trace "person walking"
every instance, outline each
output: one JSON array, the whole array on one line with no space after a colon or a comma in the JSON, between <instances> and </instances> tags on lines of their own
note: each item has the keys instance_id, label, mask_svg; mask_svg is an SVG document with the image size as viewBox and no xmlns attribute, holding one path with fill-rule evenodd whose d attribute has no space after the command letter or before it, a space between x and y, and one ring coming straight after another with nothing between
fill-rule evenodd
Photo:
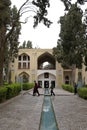
<instances>
[{"instance_id":1,"label":"person walking","mask_svg":"<svg viewBox=\"0 0 87 130\"><path fill-rule=\"evenodd\" d=\"M51 96L54 95L55 97L55 94L53 90L55 86L51 83L51 88L50 86L51 91L49 92L51 92Z\"/></svg>"},{"instance_id":2,"label":"person walking","mask_svg":"<svg viewBox=\"0 0 87 130\"><path fill-rule=\"evenodd\" d=\"M39 86L38 85L36 82L35 80L34 83L33 96L35 96L37 92L38 96L40 96L38 89Z\"/></svg>"},{"instance_id":3,"label":"person walking","mask_svg":"<svg viewBox=\"0 0 87 130\"><path fill-rule=\"evenodd\" d=\"M77 85L75 81L74 86L74 95L78 94L77 93Z\"/></svg>"}]
</instances>

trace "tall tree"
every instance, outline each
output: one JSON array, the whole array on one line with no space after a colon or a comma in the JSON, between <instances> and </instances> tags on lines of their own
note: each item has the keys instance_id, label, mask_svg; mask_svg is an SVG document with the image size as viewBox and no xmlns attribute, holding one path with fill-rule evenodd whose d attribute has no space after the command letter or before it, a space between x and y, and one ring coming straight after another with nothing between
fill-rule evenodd
<instances>
[{"instance_id":1,"label":"tall tree","mask_svg":"<svg viewBox=\"0 0 87 130\"><path fill-rule=\"evenodd\" d=\"M73 4L70 9L69 12L62 17L60 19L61 28L60 33L60 39L57 44L57 47L52 50L54 50L53 53L56 57L58 61L62 63L63 67L67 67L68 68L72 66L73 64L77 66L75 67L81 68L82 66L83 61L83 57L84 57L87 50L87 46L86 33L86 27L84 23L82 23L82 18L83 14L82 10L78 7L77 8L77 4Z\"/></svg>"},{"instance_id":2,"label":"tall tree","mask_svg":"<svg viewBox=\"0 0 87 130\"><path fill-rule=\"evenodd\" d=\"M25 48L26 48L26 41L24 41L22 47Z\"/></svg>"},{"instance_id":3,"label":"tall tree","mask_svg":"<svg viewBox=\"0 0 87 130\"><path fill-rule=\"evenodd\" d=\"M27 43L26 48L32 48L32 42L28 40Z\"/></svg>"},{"instance_id":4,"label":"tall tree","mask_svg":"<svg viewBox=\"0 0 87 130\"><path fill-rule=\"evenodd\" d=\"M19 49L32 48L32 42L28 40L29 41L24 41L22 45L19 46Z\"/></svg>"},{"instance_id":5,"label":"tall tree","mask_svg":"<svg viewBox=\"0 0 87 130\"><path fill-rule=\"evenodd\" d=\"M6 37L7 29L9 25L10 21L10 16L9 18L10 14L10 4L11 6L10 0L6 1L7 0L1 0L0 3L0 84L4 83L3 82L3 71L4 59L4 55L6 43L6 38L5 40Z\"/></svg>"},{"instance_id":6,"label":"tall tree","mask_svg":"<svg viewBox=\"0 0 87 130\"><path fill-rule=\"evenodd\" d=\"M19 41L18 41L21 28L21 25L19 21L17 22L16 23L16 27L15 25L14 29L9 37L8 37L5 48L5 52L3 53L5 53L4 64L4 68L6 76L5 76L8 82L10 82L9 76L10 77L9 75L11 70L11 68L9 68L9 63L14 60L14 57L17 57L18 49ZM13 18L14 20L17 16L17 8L14 6L11 10L10 24L12 24Z\"/></svg>"},{"instance_id":7,"label":"tall tree","mask_svg":"<svg viewBox=\"0 0 87 130\"><path fill-rule=\"evenodd\" d=\"M25 13L27 12L31 12L31 11L35 13L34 16L34 26L35 28L38 24L38 23L42 22L48 27L50 26L51 22L51 21L46 18L47 14L47 7L49 7L49 0L35 0L31 1L29 0L25 0L25 1L21 6L19 10L18 10L16 15L13 15L17 17L13 17L11 11L12 11L11 8L11 4L10 0L6 1L8 0L1 0L0 3L0 85L3 84L3 71L4 61L5 57L4 57L6 46L7 48L7 44L9 40L9 36L11 40L11 35L14 35L12 34L15 30L15 27L18 26L19 21L21 16ZM24 22L26 23L28 18L27 16L27 18ZM21 21L20 22L21 24Z\"/></svg>"},{"instance_id":8,"label":"tall tree","mask_svg":"<svg viewBox=\"0 0 87 130\"><path fill-rule=\"evenodd\" d=\"M86 40L87 38L87 10L86 8L84 15L84 22L86 26ZM85 68L86 72L87 70L87 51L86 51L84 59L84 63L86 67ZM87 44L86 47L87 49Z\"/></svg>"}]
</instances>

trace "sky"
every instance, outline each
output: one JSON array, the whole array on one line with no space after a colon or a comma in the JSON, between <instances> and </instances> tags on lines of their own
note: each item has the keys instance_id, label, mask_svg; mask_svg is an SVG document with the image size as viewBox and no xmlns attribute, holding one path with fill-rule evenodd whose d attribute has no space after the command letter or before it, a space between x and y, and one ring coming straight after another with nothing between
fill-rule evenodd
<instances>
[{"instance_id":1,"label":"sky","mask_svg":"<svg viewBox=\"0 0 87 130\"><path fill-rule=\"evenodd\" d=\"M60 18L60 16L63 16L64 14L64 7L63 3L59 0L50 0L50 8L48 10L48 14L47 18L53 22L53 24L49 27L51 28L47 28L43 23L40 23L34 30L33 25L33 18L31 17L29 18L27 23L26 24L22 24L21 35L19 37L19 41L21 45L23 42L24 41L28 41L28 40L32 42L33 48L37 47L35 48L47 49L51 49L57 45L57 41L59 37L60 29L60 24L58 24L58 22ZM15 5L16 5L16 6L19 10L19 7L26 1L24 0L11 0L12 2L12 6ZM25 14L21 17L21 21L25 21L24 20L28 15L29 14Z\"/></svg>"},{"instance_id":2,"label":"sky","mask_svg":"<svg viewBox=\"0 0 87 130\"><path fill-rule=\"evenodd\" d=\"M62 2L59 1L61 0L50 0L50 8L48 10L48 18L54 23L49 27L51 28L47 28L43 23L40 23L34 30L33 25L33 18L31 17L29 18L27 23L26 24L22 24L22 28L20 37L19 38L19 42L22 43L23 43L24 39L26 41L30 40L32 43L33 47L42 48L42 49L47 48L49 49L55 47L57 44L58 37L60 30L60 25L57 23L59 19L59 17L63 15L64 13L64 6ZM12 5L16 5L17 9L18 8L26 1L24 0L12 0ZM23 19L27 16L23 16L22 19Z\"/></svg>"}]
</instances>

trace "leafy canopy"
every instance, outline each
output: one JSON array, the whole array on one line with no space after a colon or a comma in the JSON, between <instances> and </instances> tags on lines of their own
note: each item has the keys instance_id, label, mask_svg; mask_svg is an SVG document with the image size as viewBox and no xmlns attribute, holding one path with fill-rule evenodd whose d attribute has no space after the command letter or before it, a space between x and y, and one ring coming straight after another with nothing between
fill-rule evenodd
<instances>
[{"instance_id":1,"label":"leafy canopy","mask_svg":"<svg viewBox=\"0 0 87 130\"><path fill-rule=\"evenodd\" d=\"M71 8L70 8L68 13L67 13L62 17L60 19L61 28L60 33L60 39L58 40L57 47L53 49L53 53L55 57L56 55L57 60L61 63L62 63L63 68L64 67L69 68L74 64L76 65L76 67L80 68L82 67L83 59L84 56L86 51L87 51L87 47L86 32L86 27L84 23L82 23L83 12L82 11L77 5L78 4L72 4Z\"/></svg>"}]
</instances>

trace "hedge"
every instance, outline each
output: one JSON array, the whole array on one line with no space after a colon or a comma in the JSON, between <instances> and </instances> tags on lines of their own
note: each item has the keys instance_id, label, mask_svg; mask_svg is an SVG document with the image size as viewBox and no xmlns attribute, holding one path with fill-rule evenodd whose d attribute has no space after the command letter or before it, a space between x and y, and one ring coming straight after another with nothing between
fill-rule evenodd
<instances>
[{"instance_id":1,"label":"hedge","mask_svg":"<svg viewBox=\"0 0 87 130\"><path fill-rule=\"evenodd\" d=\"M21 89L21 85L19 84L10 84L12 85L8 85L6 86L7 90L7 94L6 98L9 99L13 97L18 95L20 93Z\"/></svg>"},{"instance_id":2,"label":"hedge","mask_svg":"<svg viewBox=\"0 0 87 130\"><path fill-rule=\"evenodd\" d=\"M5 87L0 87L0 103L5 101L6 99L7 92L7 88Z\"/></svg>"},{"instance_id":3,"label":"hedge","mask_svg":"<svg viewBox=\"0 0 87 130\"><path fill-rule=\"evenodd\" d=\"M82 99L87 99L87 87L82 87L78 88L78 93L79 97L84 98Z\"/></svg>"},{"instance_id":4,"label":"hedge","mask_svg":"<svg viewBox=\"0 0 87 130\"><path fill-rule=\"evenodd\" d=\"M32 88L33 88L34 84L35 83L23 83L23 87L22 85L23 89L24 90L28 90Z\"/></svg>"},{"instance_id":5,"label":"hedge","mask_svg":"<svg viewBox=\"0 0 87 130\"><path fill-rule=\"evenodd\" d=\"M73 86L72 86L68 84L63 84L62 87L63 89L73 93L74 91L74 90Z\"/></svg>"},{"instance_id":6,"label":"hedge","mask_svg":"<svg viewBox=\"0 0 87 130\"><path fill-rule=\"evenodd\" d=\"M4 86L2 87L0 87L0 103L4 102L6 100L16 96L20 93L21 89L25 90L29 90L29 89L33 88L34 84L35 83L23 83L21 87L21 84L13 83L15 84L4 84ZM22 87L24 88L21 88Z\"/></svg>"}]
</instances>

